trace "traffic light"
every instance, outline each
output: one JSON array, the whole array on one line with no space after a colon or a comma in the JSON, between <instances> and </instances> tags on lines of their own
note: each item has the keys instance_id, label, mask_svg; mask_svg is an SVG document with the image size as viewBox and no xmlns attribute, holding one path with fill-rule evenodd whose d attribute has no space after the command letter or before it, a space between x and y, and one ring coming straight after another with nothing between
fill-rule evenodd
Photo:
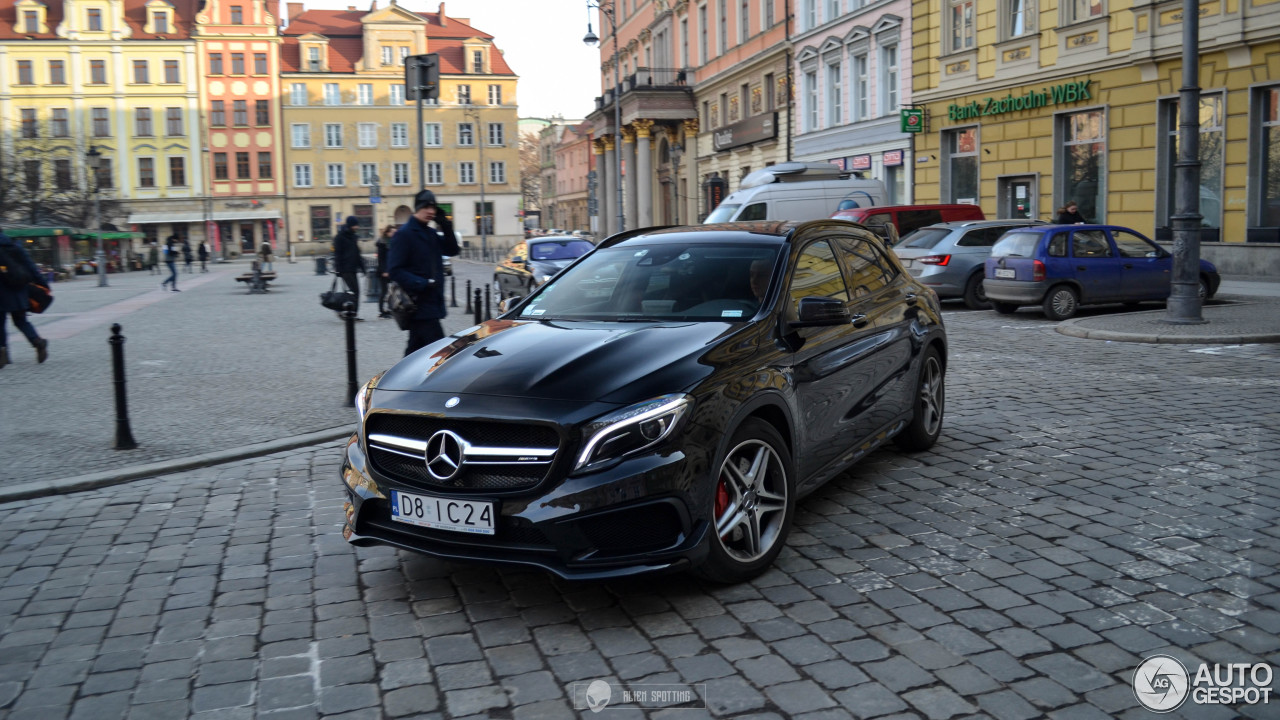
<instances>
[{"instance_id":1,"label":"traffic light","mask_svg":"<svg viewBox=\"0 0 1280 720\"><path fill-rule=\"evenodd\" d=\"M439 56L435 53L408 56L405 61L405 78L406 94L409 100L418 100L420 91L422 99L431 100L437 100L439 96Z\"/></svg>"}]
</instances>

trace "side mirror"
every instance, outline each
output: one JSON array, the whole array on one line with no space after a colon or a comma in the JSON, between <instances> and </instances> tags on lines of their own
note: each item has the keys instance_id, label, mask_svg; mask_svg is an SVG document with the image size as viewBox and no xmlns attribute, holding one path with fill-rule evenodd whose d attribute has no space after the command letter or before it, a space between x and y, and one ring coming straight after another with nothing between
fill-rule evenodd
<instances>
[{"instance_id":1,"label":"side mirror","mask_svg":"<svg viewBox=\"0 0 1280 720\"><path fill-rule=\"evenodd\" d=\"M499 315L506 313L522 300L524 296L512 295L498 300L497 307Z\"/></svg>"},{"instance_id":2,"label":"side mirror","mask_svg":"<svg viewBox=\"0 0 1280 720\"><path fill-rule=\"evenodd\" d=\"M805 297L800 300L798 310L798 319L789 323L793 327L809 327L830 326L851 323L851 316L843 301L837 299L825 297Z\"/></svg>"}]
</instances>

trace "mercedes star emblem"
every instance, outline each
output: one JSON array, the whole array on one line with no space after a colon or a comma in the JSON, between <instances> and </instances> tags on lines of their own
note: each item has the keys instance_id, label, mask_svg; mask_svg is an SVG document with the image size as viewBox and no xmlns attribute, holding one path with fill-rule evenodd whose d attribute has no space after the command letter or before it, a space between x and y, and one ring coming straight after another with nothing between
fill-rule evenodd
<instances>
[{"instance_id":1,"label":"mercedes star emblem","mask_svg":"<svg viewBox=\"0 0 1280 720\"><path fill-rule=\"evenodd\" d=\"M463 451L464 441L456 434L448 430L440 430L431 436L427 442L424 455L427 469L431 476L444 482L453 479L460 471L465 460Z\"/></svg>"}]
</instances>

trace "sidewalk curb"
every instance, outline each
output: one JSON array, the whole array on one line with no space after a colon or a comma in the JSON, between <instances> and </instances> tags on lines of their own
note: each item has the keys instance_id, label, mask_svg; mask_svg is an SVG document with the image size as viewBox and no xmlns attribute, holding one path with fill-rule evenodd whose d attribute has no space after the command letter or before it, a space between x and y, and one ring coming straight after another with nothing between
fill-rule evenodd
<instances>
[{"instance_id":1,"label":"sidewalk curb","mask_svg":"<svg viewBox=\"0 0 1280 720\"><path fill-rule=\"evenodd\" d=\"M71 493L113 486L134 480L272 454L346 438L354 432L352 426L342 426L277 440L176 459L161 461L55 480L32 482L0 489L0 503Z\"/></svg>"},{"instance_id":2,"label":"sidewalk curb","mask_svg":"<svg viewBox=\"0 0 1280 720\"><path fill-rule=\"evenodd\" d=\"M1058 333L1068 336L1080 338L1109 341L1166 344L1231 344L1280 343L1280 333L1263 332L1259 333L1228 333L1193 335L1175 334L1166 334L1147 332L1130 332L1082 327L1080 324L1097 318L1076 318L1060 322L1055 328ZM1126 316L1165 314L1167 310L1156 310L1137 313L1127 313ZM1256 304L1251 302L1238 304Z\"/></svg>"}]
</instances>

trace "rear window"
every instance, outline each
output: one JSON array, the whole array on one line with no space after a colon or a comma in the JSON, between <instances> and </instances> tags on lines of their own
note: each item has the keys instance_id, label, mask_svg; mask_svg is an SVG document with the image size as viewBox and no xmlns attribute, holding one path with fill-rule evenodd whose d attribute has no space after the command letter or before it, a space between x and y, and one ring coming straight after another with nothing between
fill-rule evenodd
<instances>
[{"instance_id":1,"label":"rear window","mask_svg":"<svg viewBox=\"0 0 1280 720\"><path fill-rule=\"evenodd\" d=\"M904 236L898 247L907 248L932 249L949 235L951 231L945 228L922 228Z\"/></svg>"},{"instance_id":2,"label":"rear window","mask_svg":"<svg viewBox=\"0 0 1280 720\"><path fill-rule=\"evenodd\" d=\"M943 221L941 212L935 209L927 209L925 210L903 210L898 212L898 227L900 232L905 233Z\"/></svg>"},{"instance_id":3,"label":"rear window","mask_svg":"<svg viewBox=\"0 0 1280 720\"><path fill-rule=\"evenodd\" d=\"M530 260L559 260L576 258L591 250L593 245L587 241L577 240L562 240L562 241L534 243L530 244Z\"/></svg>"},{"instance_id":4,"label":"rear window","mask_svg":"<svg viewBox=\"0 0 1280 720\"><path fill-rule=\"evenodd\" d=\"M993 257L1031 257L1041 236L1041 233L1027 232L1011 232L1006 234L994 245L991 253Z\"/></svg>"}]
</instances>

